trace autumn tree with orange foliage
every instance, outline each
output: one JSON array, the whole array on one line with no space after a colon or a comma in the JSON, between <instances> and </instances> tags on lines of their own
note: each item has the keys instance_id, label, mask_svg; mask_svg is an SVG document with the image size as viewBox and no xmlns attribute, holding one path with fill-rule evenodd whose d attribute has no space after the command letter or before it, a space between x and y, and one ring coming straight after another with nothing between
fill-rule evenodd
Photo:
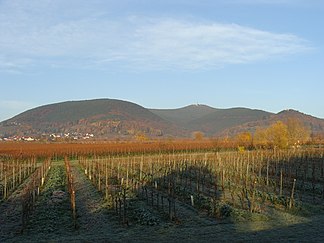
<instances>
[{"instance_id":1,"label":"autumn tree with orange foliage","mask_svg":"<svg viewBox=\"0 0 324 243\"><path fill-rule=\"evenodd\" d=\"M267 129L266 133L267 135L268 145L273 148L286 148L288 145L288 128L286 124L285 125L282 121L278 121L272 125L268 128Z\"/></svg>"},{"instance_id":2,"label":"autumn tree with orange foliage","mask_svg":"<svg viewBox=\"0 0 324 243\"><path fill-rule=\"evenodd\" d=\"M254 135L253 140L255 146L260 148L264 148L268 147L273 148L286 148L290 146L294 146L302 144L306 142L310 139L310 131L302 122L297 119L289 118L286 122L278 121L266 128L259 128L255 131Z\"/></svg>"},{"instance_id":3,"label":"autumn tree with orange foliage","mask_svg":"<svg viewBox=\"0 0 324 243\"><path fill-rule=\"evenodd\" d=\"M194 140L198 140L199 141L204 139L204 133L203 133L199 131L194 131L192 135Z\"/></svg>"},{"instance_id":4,"label":"autumn tree with orange foliage","mask_svg":"<svg viewBox=\"0 0 324 243\"><path fill-rule=\"evenodd\" d=\"M241 132L243 133L239 133L235 138L235 141L238 146L241 146L245 148L251 147L253 144L253 137L251 133L249 132Z\"/></svg>"},{"instance_id":5,"label":"autumn tree with orange foliage","mask_svg":"<svg viewBox=\"0 0 324 243\"><path fill-rule=\"evenodd\" d=\"M254 134L253 139L253 145L258 148L266 148L268 146L267 133L267 129L261 128L257 128Z\"/></svg>"},{"instance_id":6,"label":"autumn tree with orange foliage","mask_svg":"<svg viewBox=\"0 0 324 243\"><path fill-rule=\"evenodd\" d=\"M289 118L286 122L287 127L288 131L288 141L289 145L294 146L305 143L305 142L309 141L311 136L309 135L311 134L310 129L303 124L300 120L292 118Z\"/></svg>"}]
</instances>

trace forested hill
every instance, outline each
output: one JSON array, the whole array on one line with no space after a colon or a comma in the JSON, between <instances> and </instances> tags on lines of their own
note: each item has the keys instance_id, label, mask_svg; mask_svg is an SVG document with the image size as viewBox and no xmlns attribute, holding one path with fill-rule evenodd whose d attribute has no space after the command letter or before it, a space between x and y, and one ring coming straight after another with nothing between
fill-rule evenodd
<instances>
[{"instance_id":1,"label":"forested hill","mask_svg":"<svg viewBox=\"0 0 324 243\"><path fill-rule=\"evenodd\" d=\"M57 134L62 133L66 133L93 134L97 137L105 137L109 138L118 136L122 137L133 136L141 134L145 134L149 136L164 136L168 134L173 134L177 136L184 136L184 131L180 128L154 114L147 109L143 107L133 103L125 101L112 99L98 99L96 100L71 101L47 105L39 107L29 110L1 123L0 128L0 134L8 136L16 134L21 135L48 134L53 133Z\"/></svg>"},{"instance_id":2,"label":"forested hill","mask_svg":"<svg viewBox=\"0 0 324 243\"><path fill-rule=\"evenodd\" d=\"M191 137L193 133L198 131L202 133L207 137L211 137L223 135L228 135L232 136L245 131L253 132L259 127L265 127L279 120L285 121L289 118L296 118L310 128L312 133L324 133L324 120L293 110L286 110L276 114L260 110L245 108L218 109L205 105L190 105L182 108L174 109L148 109L134 103L113 99L97 99L95 100L71 101L41 106L27 111L0 123L0 138L14 136L38 136L52 134L91 134L95 137L100 138L164 137L166 138L175 137Z\"/></svg>"}]
</instances>

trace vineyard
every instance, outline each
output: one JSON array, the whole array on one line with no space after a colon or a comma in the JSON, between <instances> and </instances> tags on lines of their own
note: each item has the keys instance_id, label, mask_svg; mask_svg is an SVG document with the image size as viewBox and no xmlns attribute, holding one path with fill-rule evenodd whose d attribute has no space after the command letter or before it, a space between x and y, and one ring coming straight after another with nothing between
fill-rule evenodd
<instances>
[{"instance_id":1,"label":"vineyard","mask_svg":"<svg viewBox=\"0 0 324 243\"><path fill-rule=\"evenodd\" d=\"M18 152L14 149L3 151L0 161L0 241L70 240L149 241L153 239L162 241L187 240L197 240L208 241L213 237L225 240L257 240L278 237L285 239L296 240L308 229L311 233L317 230L324 219L324 149L305 148L286 150L218 151L207 146L186 150L183 145L176 149L161 149L161 145L140 152L140 146L135 146L133 151L127 149L120 151L93 147L88 150L68 149L61 153L43 147L38 154L35 149ZM312 236L315 241L324 236L315 232Z\"/></svg>"}]
</instances>

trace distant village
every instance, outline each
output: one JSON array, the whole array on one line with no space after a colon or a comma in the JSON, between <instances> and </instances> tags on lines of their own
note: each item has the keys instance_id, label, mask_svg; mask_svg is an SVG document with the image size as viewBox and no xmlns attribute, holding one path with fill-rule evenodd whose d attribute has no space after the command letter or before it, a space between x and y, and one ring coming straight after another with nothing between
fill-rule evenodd
<instances>
[{"instance_id":1,"label":"distant village","mask_svg":"<svg viewBox=\"0 0 324 243\"><path fill-rule=\"evenodd\" d=\"M63 133L57 134L53 133L49 134L45 134L45 133L40 136L35 137L31 136L18 136L18 135L7 137L0 137L0 141L24 141L28 142L39 141L53 141L70 140L68 141L75 140L83 140L92 139L96 136L95 135L91 133L87 133L85 134L73 132L74 133Z\"/></svg>"}]
</instances>

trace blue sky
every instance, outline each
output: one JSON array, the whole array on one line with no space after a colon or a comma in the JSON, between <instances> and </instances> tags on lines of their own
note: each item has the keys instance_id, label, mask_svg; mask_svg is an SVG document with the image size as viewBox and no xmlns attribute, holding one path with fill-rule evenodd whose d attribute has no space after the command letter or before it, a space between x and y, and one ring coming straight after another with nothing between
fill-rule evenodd
<instances>
[{"instance_id":1,"label":"blue sky","mask_svg":"<svg viewBox=\"0 0 324 243\"><path fill-rule=\"evenodd\" d=\"M0 82L1 86L0 107L0 120L4 120L23 111L40 105L63 101L99 98L113 98L131 101L148 108L175 108L195 103L206 104L217 108L246 107L276 112L290 108L319 117L324 118L324 102L320 102L324 89L324 27L324 1L320 0L117 0L0 0Z\"/></svg>"}]
</instances>

